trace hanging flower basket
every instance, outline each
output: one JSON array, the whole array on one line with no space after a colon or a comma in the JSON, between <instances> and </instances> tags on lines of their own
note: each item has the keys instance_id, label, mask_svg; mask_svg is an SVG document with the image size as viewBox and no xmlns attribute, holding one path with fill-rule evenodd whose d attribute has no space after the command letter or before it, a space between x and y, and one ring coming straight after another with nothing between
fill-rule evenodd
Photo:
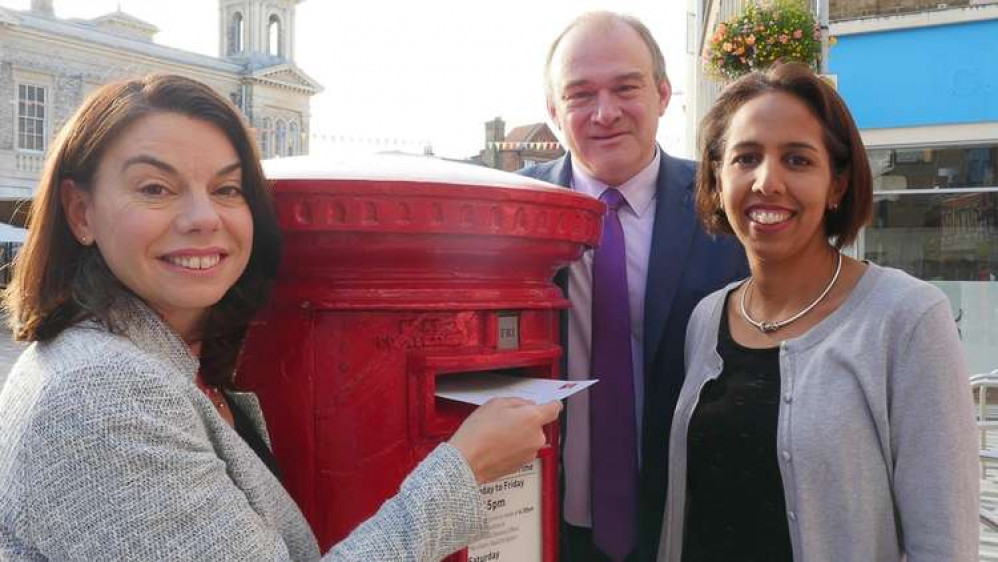
<instances>
[{"instance_id":1,"label":"hanging flower basket","mask_svg":"<svg viewBox=\"0 0 998 562\"><path fill-rule=\"evenodd\" d=\"M704 59L709 73L717 79L730 81L750 72L764 69L778 61L795 61L816 67L821 51L821 40L820 29L807 6L800 0L774 0L769 2L747 4L740 14L718 25L709 40Z\"/></svg>"}]
</instances>

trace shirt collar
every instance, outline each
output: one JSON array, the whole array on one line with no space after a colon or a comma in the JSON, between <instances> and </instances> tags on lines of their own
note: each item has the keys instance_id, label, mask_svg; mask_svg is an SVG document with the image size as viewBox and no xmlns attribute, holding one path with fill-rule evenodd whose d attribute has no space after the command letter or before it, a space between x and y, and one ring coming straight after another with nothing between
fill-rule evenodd
<instances>
[{"instance_id":1,"label":"shirt collar","mask_svg":"<svg viewBox=\"0 0 998 562\"><path fill-rule=\"evenodd\" d=\"M621 193L633 213L640 217L647 211L656 195L656 187L661 158L661 151L656 147L655 155L650 163L643 169L619 186L615 186ZM575 191L586 194L598 199L609 186L588 174L578 166L572 166L572 187Z\"/></svg>"}]
</instances>

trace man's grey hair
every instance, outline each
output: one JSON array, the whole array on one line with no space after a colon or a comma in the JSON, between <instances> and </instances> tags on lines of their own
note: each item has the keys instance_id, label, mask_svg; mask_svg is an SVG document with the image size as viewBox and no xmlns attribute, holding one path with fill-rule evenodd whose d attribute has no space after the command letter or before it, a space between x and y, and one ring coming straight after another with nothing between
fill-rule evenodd
<instances>
[{"instance_id":1,"label":"man's grey hair","mask_svg":"<svg viewBox=\"0 0 998 562\"><path fill-rule=\"evenodd\" d=\"M548 51L544 69L545 92L549 101L553 101L553 87L551 73L552 62L556 51L564 37L572 30L583 25L594 24L607 29L617 24L625 24L636 32L648 49L651 56L653 76L656 86L664 80L668 82L665 60L661 49L648 28L637 17L608 11L594 11L583 14L574 20L555 38Z\"/></svg>"}]
</instances>

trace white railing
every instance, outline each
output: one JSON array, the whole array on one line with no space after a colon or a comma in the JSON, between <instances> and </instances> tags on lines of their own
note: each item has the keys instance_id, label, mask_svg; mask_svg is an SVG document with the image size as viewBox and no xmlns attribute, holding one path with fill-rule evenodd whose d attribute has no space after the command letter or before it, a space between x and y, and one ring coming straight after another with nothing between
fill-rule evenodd
<instances>
[{"instance_id":1,"label":"white railing","mask_svg":"<svg viewBox=\"0 0 998 562\"><path fill-rule=\"evenodd\" d=\"M27 172L40 172L44 164L44 153L38 152L15 152L15 166L18 171Z\"/></svg>"},{"instance_id":2,"label":"white railing","mask_svg":"<svg viewBox=\"0 0 998 562\"><path fill-rule=\"evenodd\" d=\"M995 535L998 530L998 511L995 511L993 482L988 479L988 470L993 468L998 459L998 448L989 444L989 433L998 430L998 419L992 416L988 404L988 398L989 390L998 391L998 369L985 373L977 374L970 377L971 389L977 401L977 424L979 433L980 445L979 459L981 463L982 491L979 518L982 527L981 540L981 560L993 560L993 545L995 541Z\"/></svg>"}]
</instances>

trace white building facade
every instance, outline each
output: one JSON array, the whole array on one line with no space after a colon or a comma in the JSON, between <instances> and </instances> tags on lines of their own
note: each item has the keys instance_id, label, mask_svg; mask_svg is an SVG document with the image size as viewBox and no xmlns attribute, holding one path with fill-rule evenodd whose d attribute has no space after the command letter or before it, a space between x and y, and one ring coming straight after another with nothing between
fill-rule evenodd
<instances>
[{"instance_id":1,"label":"white building facade","mask_svg":"<svg viewBox=\"0 0 998 562\"><path fill-rule=\"evenodd\" d=\"M180 74L205 82L233 101L241 109L256 133L264 158L307 154L311 99L322 87L294 64L294 27L295 7L304 0L219 0L219 57L211 57L157 44L152 40L158 28L120 11L90 20L57 18L50 0L33 0L30 10L22 11L0 8L0 220L11 220L11 210L23 201L31 199L48 147L58 130L91 92L107 82L156 72Z\"/></svg>"}]
</instances>

